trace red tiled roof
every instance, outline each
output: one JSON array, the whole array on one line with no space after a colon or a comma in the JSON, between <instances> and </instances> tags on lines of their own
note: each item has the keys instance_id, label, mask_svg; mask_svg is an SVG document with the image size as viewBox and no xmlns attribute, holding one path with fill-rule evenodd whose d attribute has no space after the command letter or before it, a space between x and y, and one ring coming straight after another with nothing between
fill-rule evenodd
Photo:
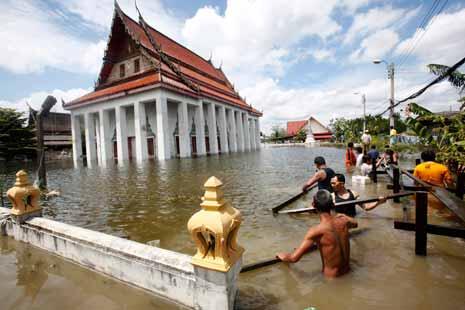
<instances>
[{"instance_id":1,"label":"red tiled roof","mask_svg":"<svg viewBox=\"0 0 465 310\"><path fill-rule=\"evenodd\" d=\"M287 122L287 134L288 136L292 136L296 135L299 131L301 129L306 125L308 121L306 120L302 120L304 121L291 121Z\"/></svg>"},{"instance_id":2,"label":"red tiled roof","mask_svg":"<svg viewBox=\"0 0 465 310\"><path fill-rule=\"evenodd\" d=\"M160 46L163 53L174 60L173 62L185 77L199 87L199 93L189 87L182 80L180 76L174 72L163 62L161 67L163 76L161 82L158 73L153 73L149 76L139 77L131 81L123 82L117 85L113 85L106 86L103 82L98 89L93 92L66 104L65 107L87 103L96 99L149 85L158 84L162 87L174 88L195 97L203 96L211 98L246 109L257 115L261 115L262 113L250 107L236 92L227 78L221 70L214 67L211 62L204 59L188 49L149 26L148 31L153 40ZM159 55L157 51L152 45L144 30L140 25L125 14L116 6L116 11L115 18L120 18L132 37L153 54ZM101 74L108 74L109 68L104 66L105 73Z\"/></svg>"},{"instance_id":3,"label":"red tiled roof","mask_svg":"<svg viewBox=\"0 0 465 310\"><path fill-rule=\"evenodd\" d=\"M89 93L67 104L72 105L86 102L95 100L100 98L105 97L112 95L116 95L127 91L139 88L146 86L155 84L159 82L159 74L152 74L147 76L134 80L129 81L99 90Z\"/></svg>"}]
</instances>

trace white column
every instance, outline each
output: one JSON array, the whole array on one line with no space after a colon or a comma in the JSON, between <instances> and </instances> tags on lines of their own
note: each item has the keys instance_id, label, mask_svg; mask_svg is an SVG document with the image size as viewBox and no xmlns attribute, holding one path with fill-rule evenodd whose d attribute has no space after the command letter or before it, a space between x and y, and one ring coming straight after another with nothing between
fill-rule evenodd
<instances>
[{"instance_id":1,"label":"white column","mask_svg":"<svg viewBox=\"0 0 465 310\"><path fill-rule=\"evenodd\" d=\"M238 148L237 146L238 151L244 151L244 141L243 130L242 113L239 111L235 112L234 112L236 116L237 137L237 142Z\"/></svg>"},{"instance_id":2,"label":"white column","mask_svg":"<svg viewBox=\"0 0 465 310\"><path fill-rule=\"evenodd\" d=\"M156 99L156 108L157 130L157 145L158 159L162 160L170 158L169 136L167 99L163 92L160 91Z\"/></svg>"},{"instance_id":3,"label":"white column","mask_svg":"<svg viewBox=\"0 0 465 310\"><path fill-rule=\"evenodd\" d=\"M178 115L179 137L180 157L182 158L191 156L191 151L190 140L189 129L188 108L186 102L179 102L178 105L178 111L177 109Z\"/></svg>"},{"instance_id":4,"label":"white column","mask_svg":"<svg viewBox=\"0 0 465 310\"><path fill-rule=\"evenodd\" d=\"M122 106L119 106L115 108L116 131L117 149L118 164L122 165L124 161L128 159L128 148L127 129L126 108Z\"/></svg>"},{"instance_id":5,"label":"white column","mask_svg":"<svg viewBox=\"0 0 465 310\"><path fill-rule=\"evenodd\" d=\"M229 152L229 148L227 134L227 125L226 112L225 107L221 105L220 107L219 105L219 119L220 139L222 153L227 153Z\"/></svg>"},{"instance_id":6,"label":"white column","mask_svg":"<svg viewBox=\"0 0 465 310\"><path fill-rule=\"evenodd\" d=\"M84 116L85 129L86 149L86 158L87 166L91 169L94 164L95 159L96 161L96 157L95 134L95 126L93 114L89 113L85 113Z\"/></svg>"},{"instance_id":7,"label":"white column","mask_svg":"<svg viewBox=\"0 0 465 310\"><path fill-rule=\"evenodd\" d=\"M80 120L78 115L75 115L71 114L71 119L72 139L73 155L73 159L75 166L77 166L81 163L82 151L82 144L81 135Z\"/></svg>"},{"instance_id":8,"label":"white column","mask_svg":"<svg viewBox=\"0 0 465 310\"><path fill-rule=\"evenodd\" d=\"M109 111L104 110L100 110L99 112L100 126L99 131L100 129L100 136L101 146L100 146L102 162L103 165L106 165L107 161L111 160L112 158L112 150L111 139L110 126L109 128L110 122Z\"/></svg>"},{"instance_id":9,"label":"white column","mask_svg":"<svg viewBox=\"0 0 465 310\"><path fill-rule=\"evenodd\" d=\"M210 154L217 154L218 152L217 130L216 121L215 105L212 103L208 103L207 106L207 123L209 134Z\"/></svg>"},{"instance_id":10,"label":"white column","mask_svg":"<svg viewBox=\"0 0 465 310\"><path fill-rule=\"evenodd\" d=\"M250 125L250 139L251 149L254 150L256 149L256 140L255 133L256 135L255 126L255 119L251 118L249 119Z\"/></svg>"},{"instance_id":11,"label":"white column","mask_svg":"<svg viewBox=\"0 0 465 310\"><path fill-rule=\"evenodd\" d=\"M206 153L205 132L205 125L203 107L202 101L199 100L198 104L199 105L195 107L195 116L194 118L196 130L196 136L197 154L198 156L205 155Z\"/></svg>"},{"instance_id":12,"label":"white column","mask_svg":"<svg viewBox=\"0 0 465 310\"><path fill-rule=\"evenodd\" d=\"M260 130L259 119L258 117L255 121L255 128L256 132L255 137L257 142L256 143L257 148L258 150L261 146L260 139Z\"/></svg>"},{"instance_id":13,"label":"white column","mask_svg":"<svg viewBox=\"0 0 465 310\"><path fill-rule=\"evenodd\" d=\"M146 118L145 107L144 103L136 102L134 105L134 122L135 134L136 154L136 158L138 162L142 162L144 160L148 157L147 150L147 140L145 127L146 125Z\"/></svg>"},{"instance_id":14,"label":"white column","mask_svg":"<svg viewBox=\"0 0 465 310\"><path fill-rule=\"evenodd\" d=\"M233 152L237 152L237 139L236 124L234 114L234 110L230 109L228 109L227 112L230 128L230 143L231 143L230 147L230 151Z\"/></svg>"},{"instance_id":15,"label":"white column","mask_svg":"<svg viewBox=\"0 0 465 310\"><path fill-rule=\"evenodd\" d=\"M250 135L248 119L248 114L245 112L242 113L242 118L244 126L243 130L244 134L244 150L249 151L250 149Z\"/></svg>"},{"instance_id":16,"label":"white column","mask_svg":"<svg viewBox=\"0 0 465 310\"><path fill-rule=\"evenodd\" d=\"M101 147L100 130L100 120L98 116L94 114L95 130L96 141L97 153L97 159L98 165L101 165L102 161Z\"/></svg>"}]
</instances>

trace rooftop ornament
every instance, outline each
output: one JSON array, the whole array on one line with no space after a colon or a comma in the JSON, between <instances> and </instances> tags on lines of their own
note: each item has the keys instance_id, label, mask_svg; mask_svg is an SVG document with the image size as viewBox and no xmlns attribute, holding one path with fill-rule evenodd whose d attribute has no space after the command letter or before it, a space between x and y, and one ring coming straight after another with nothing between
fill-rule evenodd
<instances>
[{"instance_id":1,"label":"rooftop ornament","mask_svg":"<svg viewBox=\"0 0 465 310\"><path fill-rule=\"evenodd\" d=\"M237 235L242 220L240 211L232 207L224 198L223 192L221 188L223 184L220 180L213 176L211 176L204 185L206 190L200 205L202 209L193 215L188 222L188 229L197 247L197 251L192 260L192 264L208 269L224 272L228 272L231 267L241 258L244 250L237 242Z\"/></svg>"},{"instance_id":2,"label":"rooftop ornament","mask_svg":"<svg viewBox=\"0 0 465 310\"><path fill-rule=\"evenodd\" d=\"M21 170L16 173L16 181L13 187L7 191L7 196L13 206L11 212L12 215L21 216L27 214L35 214L41 212L41 208L39 205L40 189L34 186L29 183L27 171Z\"/></svg>"}]
</instances>

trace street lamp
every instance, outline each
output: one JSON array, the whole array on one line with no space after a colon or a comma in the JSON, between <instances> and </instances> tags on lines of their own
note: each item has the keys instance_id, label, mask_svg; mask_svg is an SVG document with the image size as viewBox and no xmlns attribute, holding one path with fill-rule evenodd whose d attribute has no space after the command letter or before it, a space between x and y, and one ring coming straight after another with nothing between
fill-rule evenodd
<instances>
[{"instance_id":1,"label":"street lamp","mask_svg":"<svg viewBox=\"0 0 465 310\"><path fill-rule=\"evenodd\" d=\"M388 75L388 79L390 79L390 111L389 115L390 119L390 126L394 127L394 76L394 63L392 63L388 64L385 60L378 59L373 60L374 65L375 64L385 63L387 68Z\"/></svg>"},{"instance_id":2,"label":"street lamp","mask_svg":"<svg viewBox=\"0 0 465 310\"><path fill-rule=\"evenodd\" d=\"M363 108L363 133L365 133L366 129L366 95L363 93L356 92L353 94L357 95L361 95L361 97Z\"/></svg>"}]
</instances>

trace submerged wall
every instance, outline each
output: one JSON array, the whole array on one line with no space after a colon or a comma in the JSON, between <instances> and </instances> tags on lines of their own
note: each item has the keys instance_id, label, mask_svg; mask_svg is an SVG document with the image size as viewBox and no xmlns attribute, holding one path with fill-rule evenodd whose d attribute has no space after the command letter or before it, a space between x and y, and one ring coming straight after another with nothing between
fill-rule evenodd
<instances>
[{"instance_id":1,"label":"submerged wall","mask_svg":"<svg viewBox=\"0 0 465 310\"><path fill-rule=\"evenodd\" d=\"M9 236L60 256L88 268L152 292L188 307L198 309L233 309L236 292L236 279L241 267L241 260L237 261L227 272L220 272L193 265L191 256L151 246L105 234L39 217L26 220L22 225L11 219L7 220L5 227L5 233ZM0 208L0 216L10 215L10 209Z\"/></svg>"}]
</instances>

